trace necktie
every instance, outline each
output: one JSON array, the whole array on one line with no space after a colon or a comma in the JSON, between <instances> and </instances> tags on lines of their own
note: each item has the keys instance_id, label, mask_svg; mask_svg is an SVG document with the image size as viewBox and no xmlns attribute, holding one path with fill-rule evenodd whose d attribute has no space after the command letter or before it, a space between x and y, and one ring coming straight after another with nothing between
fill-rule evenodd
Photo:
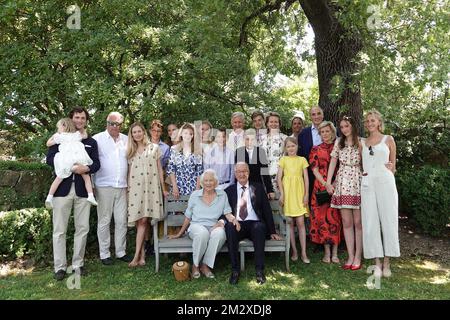
<instances>
[{"instance_id":1,"label":"necktie","mask_svg":"<svg viewBox=\"0 0 450 320\"><path fill-rule=\"evenodd\" d=\"M243 185L241 195L239 213L239 217L244 221L248 215L247 208L247 201L245 191L246 187L244 186Z\"/></svg>"},{"instance_id":2,"label":"necktie","mask_svg":"<svg viewBox=\"0 0 450 320\"><path fill-rule=\"evenodd\" d=\"M238 146L237 142L238 144L238 138L235 134L234 139L234 149L236 150Z\"/></svg>"}]
</instances>

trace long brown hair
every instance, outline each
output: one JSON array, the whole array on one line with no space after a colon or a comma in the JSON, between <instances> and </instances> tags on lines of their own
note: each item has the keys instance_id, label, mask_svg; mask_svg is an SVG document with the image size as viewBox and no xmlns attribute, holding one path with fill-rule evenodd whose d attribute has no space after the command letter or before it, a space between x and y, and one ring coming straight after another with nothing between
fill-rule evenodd
<instances>
[{"instance_id":1,"label":"long brown hair","mask_svg":"<svg viewBox=\"0 0 450 320\"><path fill-rule=\"evenodd\" d=\"M351 124L351 134L353 142L353 147L357 149L359 149L359 139L357 129L354 118L352 118L354 117L343 115L339 121L339 126L342 121L345 121ZM345 147L346 136L342 134L341 140L340 138L339 141L339 148L342 149Z\"/></svg>"},{"instance_id":2,"label":"long brown hair","mask_svg":"<svg viewBox=\"0 0 450 320\"><path fill-rule=\"evenodd\" d=\"M194 144L196 139L195 138L195 129L193 125L189 123L184 123L179 130L178 134L177 139L180 142L172 148L176 151L180 153L183 147L182 138L182 133L184 129L192 130L193 136L191 142L191 153L194 154L201 155L201 147L199 144L196 149Z\"/></svg>"},{"instance_id":3,"label":"long brown hair","mask_svg":"<svg viewBox=\"0 0 450 320\"><path fill-rule=\"evenodd\" d=\"M127 158L128 159L129 159L133 158L137 151L138 145L136 141L135 142L132 136L132 132L133 128L138 127L140 127L143 131L144 136L143 139L143 143L146 147L149 143L149 139L145 128L142 123L138 122L134 122L130 127L128 134Z\"/></svg>"}]
</instances>

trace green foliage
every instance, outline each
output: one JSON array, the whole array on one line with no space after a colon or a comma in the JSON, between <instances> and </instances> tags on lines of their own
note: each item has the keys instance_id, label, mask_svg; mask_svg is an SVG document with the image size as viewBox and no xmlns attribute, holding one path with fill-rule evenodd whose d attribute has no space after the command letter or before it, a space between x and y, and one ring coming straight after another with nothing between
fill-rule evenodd
<instances>
[{"instance_id":1,"label":"green foliage","mask_svg":"<svg viewBox=\"0 0 450 320\"><path fill-rule=\"evenodd\" d=\"M37 261L51 257L52 249L52 223L51 214L46 210L41 207L36 209L25 209L14 211L0 213L0 255L8 259L14 259L25 255L30 256Z\"/></svg>"},{"instance_id":2,"label":"green foliage","mask_svg":"<svg viewBox=\"0 0 450 320\"><path fill-rule=\"evenodd\" d=\"M25 256L31 258L36 262L44 264L50 263L53 259L52 234L52 213L46 209L42 208L31 208L5 212L0 212L0 257L10 260ZM97 221L95 209L91 209L90 218L90 229L87 240L87 246L93 247L97 248ZM66 245L69 257L73 246L74 226L73 214L70 216L67 231L67 241Z\"/></svg>"},{"instance_id":3,"label":"green foliage","mask_svg":"<svg viewBox=\"0 0 450 320\"><path fill-rule=\"evenodd\" d=\"M33 170L43 170L47 171L47 173L51 175L51 169L47 164L43 163L32 162L14 161L0 161L0 170L10 170L14 171Z\"/></svg>"},{"instance_id":4,"label":"green foliage","mask_svg":"<svg viewBox=\"0 0 450 320\"><path fill-rule=\"evenodd\" d=\"M411 218L423 232L435 236L440 236L444 235L450 222L450 194L447 189L450 184L450 172L448 168L443 168L427 166L417 169L399 171L399 175L397 179L402 210L407 212Z\"/></svg>"},{"instance_id":5,"label":"green foliage","mask_svg":"<svg viewBox=\"0 0 450 320\"><path fill-rule=\"evenodd\" d=\"M16 154L21 156L40 155L45 151L44 141L54 132L56 121L67 114L72 107L78 105L85 106L92 114L89 132L94 133L104 130L106 115L113 110L121 112L126 116L124 129L137 119L145 123L154 118L161 118L165 124L209 118L215 126L229 125L230 114L234 111L244 111L264 105L277 106L283 104L276 98L265 92L265 86L254 82L254 72L250 67L247 53L238 47L240 25L244 12L251 12L258 4L222 1L149 1L145 0L85 2L81 5L81 30L66 29L66 9L73 2L54 0L41 2L25 1L6 1L0 16L0 56L3 62L0 66L0 129L6 128L14 138Z\"/></svg>"}]
</instances>

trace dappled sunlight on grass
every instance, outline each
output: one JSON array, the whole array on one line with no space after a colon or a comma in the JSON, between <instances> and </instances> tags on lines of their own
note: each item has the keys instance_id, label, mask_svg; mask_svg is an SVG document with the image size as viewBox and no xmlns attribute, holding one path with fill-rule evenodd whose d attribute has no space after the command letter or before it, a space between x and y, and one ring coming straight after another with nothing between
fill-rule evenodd
<instances>
[{"instance_id":1,"label":"dappled sunlight on grass","mask_svg":"<svg viewBox=\"0 0 450 320\"><path fill-rule=\"evenodd\" d=\"M416 264L416 267L429 270L435 271L440 270L444 270L441 266L440 264L430 261L426 260L420 263L421 264Z\"/></svg>"},{"instance_id":2,"label":"dappled sunlight on grass","mask_svg":"<svg viewBox=\"0 0 450 320\"><path fill-rule=\"evenodd\" d=\"M214 272L216 279L203 278L178 283L170 269L174 259L163 259L160 272L156 274L150 264L144 268L131 269L125 264L118 263L105 268L96 258L85 262L89 272L88 276L81 279L81 290L69 290L65 281L58 282L53 279L53 270L51 266L23 272L9 273L7 277L0 278L0 299L121 299L176 300L180 299L213 300L217 299L244 300L272 300L341 299L450 299L450 270L443 265L420 258L399 259L392 262L393 275L390 279L382 278L380 290L369 290L366 286L367 279L372 275L365 272L370 265L367 261L362 271L343 271L339 265L329 265L320 263L321 253L311 253L311 265L292 263L290 273L280 266L280 257L276 255L268 255L265 270L267 282L260 286L256 281L253 261L251 254L246 264L246 270L242 272L238 285L234 286L228 283L230 272L228 256L220 256Z\"/></svg>"}]
</instances>

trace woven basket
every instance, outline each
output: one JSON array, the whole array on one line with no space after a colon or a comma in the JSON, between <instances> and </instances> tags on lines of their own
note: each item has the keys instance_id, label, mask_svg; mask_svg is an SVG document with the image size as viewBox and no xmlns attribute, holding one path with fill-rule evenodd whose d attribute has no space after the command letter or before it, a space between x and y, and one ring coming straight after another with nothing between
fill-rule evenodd
<instances>
[{"instance_id":1,"label":"woven basket","mask_svg":"<svg viewBox=\"0 0 450 320\"><path fill-rule=\"evenodd\" d=\"M173 264L172 270L177 281L183 281L190 280L190 264L185 261L178 261Z\"/></svg>"}]
</instances>

